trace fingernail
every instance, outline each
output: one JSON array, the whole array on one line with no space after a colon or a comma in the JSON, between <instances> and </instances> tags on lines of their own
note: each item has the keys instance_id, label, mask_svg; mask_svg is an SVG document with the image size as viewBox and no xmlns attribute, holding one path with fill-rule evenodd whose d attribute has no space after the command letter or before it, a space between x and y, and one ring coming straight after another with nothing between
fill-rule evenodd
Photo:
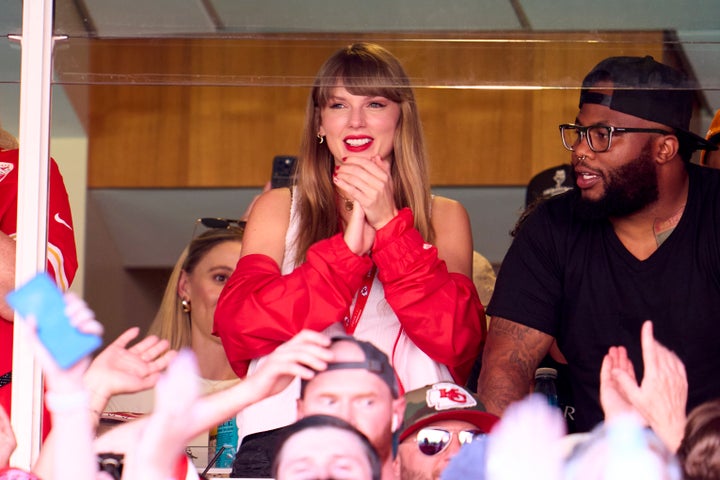
<instances>
[{"instance_id":1,"label":"fingernail","mask_svg":"<svg viewBox=\"0 0 720 480\"><path fill-rule=\"evenodd\" d=\"M338 165L335 166L335 171L337 172L339 170L340 166Z\"/></svg>"},{"instance_id":2,"label":"fingernail","mask_svg":"<svg viewBox=\"0 0 720 480\"><path fill-rule=\"evenodd\" d=\"M344 163L347 159L347 157L342 157L341 159Z\"/></svg>"}]
</instances>

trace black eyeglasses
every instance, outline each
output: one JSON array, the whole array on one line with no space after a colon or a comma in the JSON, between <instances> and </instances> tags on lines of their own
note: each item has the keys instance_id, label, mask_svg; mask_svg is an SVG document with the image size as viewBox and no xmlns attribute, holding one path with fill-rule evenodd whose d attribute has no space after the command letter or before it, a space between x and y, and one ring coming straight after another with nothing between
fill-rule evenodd
<instances>
[{"instance_id":1,"label":"black eyeglasses","mask_svg":"<svg viewBox=\"0 0 720 480\"><path fill-rule=\"evenodd\" d=\"M478 438L487 435L480 430L463 430L456 432L449 431L444 429L431 427L427 427L419 430L416 435L415 441L420 452L428 456L433 456L440 453L446 449L451 442L453 435L457 433L459 444L464 445L471 443Z\"/></svg>"},{"instance_id":2,"label":"black eyeglasses","mask_svg":"<svg viewBox=\"0 0 720 480\"><path fill-rule=\"evenodd\" d=\"M591 150L596 153L602 153L606 152L611 148L613 135L615 133L655 133L669 135L674 133L672 132L660 129L646 128L637 128L606 126L602 125L583 126L572 124L561 124L559 127L563 144L566 149L572 151L582 142L583 137L587 138L588 145Z\"/></svg>"},{"instance_id":3,"label":"black eyeglasses","mask_svg":"<svg viewBox=\"0 0 720 480\"><path fill-rule=\"evenodd\" d=\"M227 229L234 225L241 229L244 229L246 225L246 220L239 220L223 218L205 217L196 219L195 225L193 232L192 238L194 238L199 224L209 229Z\"/></svg>"}]
</instances>

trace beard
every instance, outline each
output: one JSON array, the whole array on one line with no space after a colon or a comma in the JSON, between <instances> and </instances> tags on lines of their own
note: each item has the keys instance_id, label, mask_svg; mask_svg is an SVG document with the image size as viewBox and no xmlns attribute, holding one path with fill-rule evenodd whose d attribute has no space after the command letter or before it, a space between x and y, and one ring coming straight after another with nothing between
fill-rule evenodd
<instances>
[{"instance_id":1,"label":"beard","mask_svg":"<svg viewBox=\"0 0 720 480\"><path fill-rule=\"evenodd\" d=\"M576 204L576 215L582 220L596 220L630 215L657 201L659 194L657 176L653 159L651 153L651 142L648 141L636 159L604 175L605 191L602 197L596 200L588 200L578 194Z\"/></svg>"}]
</instances>

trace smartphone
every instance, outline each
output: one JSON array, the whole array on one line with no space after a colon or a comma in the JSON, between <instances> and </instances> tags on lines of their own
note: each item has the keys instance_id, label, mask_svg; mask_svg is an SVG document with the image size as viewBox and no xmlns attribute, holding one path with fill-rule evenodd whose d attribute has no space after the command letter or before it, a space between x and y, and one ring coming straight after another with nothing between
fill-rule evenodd
<instances>
[{"instance_id":1,"label":"smartphone","mask_svg":"<svg viewBox=\"0 0 720 480\"><path fill-rule=\"evenodd\" d=\"M29 281L6 296L7 303L12 307L23 317L34 314L37 324L37 336L62 369L68 368L100 346L102 341L98 335L81 332L71 325L69 319L65 314L65 302L62 293L46 273L40 273Z\"/></svg>"},{"instance_id":2,"label":"smartphone","mask_svg":"<svg viewBox=\"0 0 720 480\"><path fill-rule=\"evenodd\" d=\"M295 168L297 160L297 156L287 155L279 155L274 157L272 166L271 183L272 188L277 188L291 186L294 184L295 174Z\"/></svg>"}]
</instances>

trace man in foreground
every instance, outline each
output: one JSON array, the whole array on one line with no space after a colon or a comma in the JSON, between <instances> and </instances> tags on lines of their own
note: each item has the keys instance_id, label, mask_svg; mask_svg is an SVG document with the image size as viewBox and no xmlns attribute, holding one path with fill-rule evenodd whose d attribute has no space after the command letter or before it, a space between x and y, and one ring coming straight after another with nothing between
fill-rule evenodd
<instances>
[{"instance_id":1,"label":"man in foreground","mask_svg":"<svg viewBox=\"0 0 720 480\"><path fill-rule=\"evenodd\" d=\"M395 478L392 445L393 432L399 428L404 414L405 402L399 391L395 373L385 354L371 343L357 340L352 337L335 337L330 347L334 357L325 371L319 372L301 387L301 397L298 401L298 417L302 418L309 415L323 414L338 417L350 423L368 438L380 457L383 479Z\"/></svg>"},{"instance_id":2,"label":"man in foreground","mask_svg":"<svg viewBox=\"0 0 720 480\"><path fill-rule=\"evenodd\" d=\"M331 352L333 359L324 370L318 370L311 379L302 382L298 402L298 419L313 415L329 415L343 419L366 436L379 455L383 479L395 478L392 450L393 434L400 426L404 411L404 398L400 395L396 375L385 354L369 342L360 341L350 337L335 337L328 348ZM232 477L270 477L275 445L286 427L253 434L244 438L233 464Z\"/></svg>"}]
</instances>

